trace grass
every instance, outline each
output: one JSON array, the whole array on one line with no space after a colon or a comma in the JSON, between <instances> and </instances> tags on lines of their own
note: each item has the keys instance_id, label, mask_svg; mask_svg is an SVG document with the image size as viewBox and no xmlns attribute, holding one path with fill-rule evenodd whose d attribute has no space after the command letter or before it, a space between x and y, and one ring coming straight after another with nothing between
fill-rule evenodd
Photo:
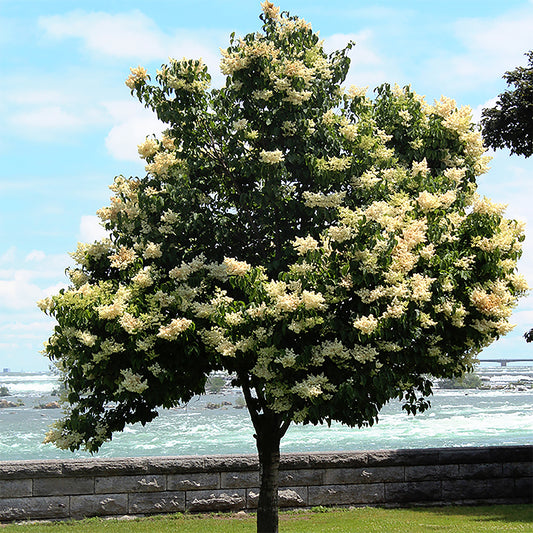
<instances>
[{"instance_id":1,"label":"grass","mask_svg":"<svg viewBox=\"0 0 533 533\"><path fill-rule=\"evenodd\" d=\"M309 511L281 512L280 517L280 533L325 533L329 532L348 533L416 533L441 532L467 533L506 532L533 532L533 507L529 505L496 505L489 506L394 509L372 508L368 507L352 509L333 509L319 508ZM93 518L79 521L6 524L0 524L0 533L206 533L255 533L255 515L238 514L196 515L182 514L122 520Z\"/></svg>"}]
</instances>

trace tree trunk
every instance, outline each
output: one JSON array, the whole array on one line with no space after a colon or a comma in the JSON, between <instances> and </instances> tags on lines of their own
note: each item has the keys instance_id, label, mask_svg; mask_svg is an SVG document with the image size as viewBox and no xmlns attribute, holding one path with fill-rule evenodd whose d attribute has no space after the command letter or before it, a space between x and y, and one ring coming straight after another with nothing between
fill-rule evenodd
<instances>
[{"instance_id":1,"label":"tree trunk","mask_svg":"<svg viewBox=\"0 0 533 533\"><path fill-rule=\"evenodd\" d=\"M281 430L276 416L269 416L264 414L260 415L261 421L261 426L256 435L256 441L258 450L260 466L260 491L257 514L257 533L278 533L278 497L279 475Z\"/></svg>"}]
</instances>

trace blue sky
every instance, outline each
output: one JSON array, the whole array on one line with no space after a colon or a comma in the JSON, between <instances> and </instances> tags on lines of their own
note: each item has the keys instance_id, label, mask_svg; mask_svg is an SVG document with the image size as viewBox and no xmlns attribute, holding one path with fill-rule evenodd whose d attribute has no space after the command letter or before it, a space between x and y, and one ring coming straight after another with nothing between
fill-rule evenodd
<instances>
[{"instance_id":1,"label":"blue sky","mask_svg":"<svg viewBox=\"0 0 533 533\"><path fill-rule=\"evenodd\" d=\"M218 68L219 48L227 46L229 33L241 35L260 29L260 1L180 0L129 1L0 0L0 265L0 370L46 370L49 362L39 353L54 324L38 310L34 302L66 285L64 270L78 241L91 241L103 235L94 212L109 202L109 186L115 175L142 175L144 171L135 148L149 134L161 129L154 117L132 98L124 82L131 66L143 65L152 73L170 57L202 57L208 65L216 86L223 82ZM506 87L501 74L527 61L523 54L532 47L533 0L427 2L423 0L364 2L353 0L286 0L280 7L311 22L331 50L342 47L350 38L357 43L351 53L352 65L347 82L372 88L383 82L409 84L430 102L443 94L473 108L475 117ZM491 171L479 180L479 192L508 205L507 216L533 221L530 205L533 198L533 162L500 151L494 154ZM523 332L533 326L533 297L524 298L511 319L517 325L514 331L485 350L482 358L533 357L533 348L522 339ZM520 270L533 286L533 245L527 239Z\"/></svg>"}]
</instances>

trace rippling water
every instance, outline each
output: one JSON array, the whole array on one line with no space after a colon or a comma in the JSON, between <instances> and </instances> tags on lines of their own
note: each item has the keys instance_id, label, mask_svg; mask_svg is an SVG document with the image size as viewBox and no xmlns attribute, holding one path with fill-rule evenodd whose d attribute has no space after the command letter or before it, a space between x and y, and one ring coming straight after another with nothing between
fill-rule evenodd
<instances>
[{"instance_id":1,"label":"rippling water","mask_svg":"<svg viewBox=\"0 0 533 533\"><path fill-rule=\"evenodd\" d=\"M282 442L282 452L318 451L338 451L380 449L531 444L533 440L533 389L523 391L495 390L436 390L432 400L432 409L415 417L406 415L397 403L387 405L382 411L379 423L371 428L356 429L334 424L330 427L292 425ZM193 455L224 453L255 453L252 425L246 410L236 408L232 405L212 410L207 408L207 403L236 402L240 394L236 391L222 395L209 395L193 399L185 408L160 411L160 416L145 427L137 424L116 435L113 441L104 445L98 455L102 457ZM47 410L34 409L34 405L54 400L50 393L56 386L55 378L49 375L20 376L0 375L0 384L8 387L12 396L7 398L11 400L19 398L26 404L22 407L0 409L0 460L10 460L83 457L89 455L82 452L71 453L41 443L49 425L62 415L59 409Z\"/></svg>"}]
</instances>

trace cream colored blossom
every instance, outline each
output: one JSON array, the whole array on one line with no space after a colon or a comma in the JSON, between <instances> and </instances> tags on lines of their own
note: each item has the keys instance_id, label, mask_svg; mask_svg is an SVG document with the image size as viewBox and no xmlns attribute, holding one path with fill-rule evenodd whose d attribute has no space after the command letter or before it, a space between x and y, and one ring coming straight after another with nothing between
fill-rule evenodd
<instances>
[{"instance_id":1,"label":"cream colored blossom","mask_svg":"<svg viewBox=\"0 0 533 533\"><path fill-rule=\"evenodd\" d=\"M181 162L181 161L177 159L175 153L159 152L154 157L153 163L150 163L145 166L145 170L150 173L156 176L163 176L167 174L170 168Z\"/></svg>"},{"instance_id":2,"label":"cream colored blossom","mask_svg":"<svg viewBox=\"0 0 533 533\"><path fill-rule=\"evenodd\" d=\"M328 234L332 241L339 242L343 242L351 238L352 234L352 229L347 226L332 226L328 228Z\"/></svg>"},{"instance_id":3,"label":"cream colored blossom","mask_svg":"<svg viewBox=\"0 0 533 533\"><path fill-rule=\"evenodd\" d=\"M441 117L446 118L453 113L456 109L456 103L453 99L443 96L442 95L439 101L435 100L433 108L436 114L440 115Z\"/></svg>"},{"instance_id":4,"label":"cream colored blossom","mask_svg":"<svg viewBox=\"0 0 533 533\"><path fill-rule=\"evenodd\" d=\"M489 198L485 197L481 198L477 194L474 199L473 212L480 214L495 215L502 216L504 212L507 207L507 204L500 203L496 203L492 202Z\"/></svg>"},{"instance_id":5,"label":"cream colored blossom","mask_svg":"<svg viewBox=\"0 0 533 533\"><path fill-rule=\"evenodd\" d=\"M131 73L127 79L125 83L129 88L133 90L138 83L144 83L148 77L146 69L140 66L134 68L130 68Z\"/></svg>"},{"instance_id":6,"label":"cream colored blossom","mask_svg":"<svg viewBox=\"0 0 533 533\"><path fill-rule=\"evenodd\" d=\"M310 251L314 251L318 249L318 243L312 236L308 236L304 238L300 237L296 237L296 239L292 243L299 255L303 255Z\"/></svg>"},{"instance_id":7,"label":"cream colored blossom","mask_svg":"<svg viewBox=\"0 0 533 533\"><path fill-rule=\"evenodd\" d=\"M308 191L304 191L302 196L303 196L306 206L311 208L315 207L332 208L337 207L341 205L346 195L346 191L334 192L326 194L320 192L318 193L313 193Z\"/></svg>"},{"instance_id":8,"label":"cream colored blossom","mask_svg":"<svg viewBox=\"0 0 533 533\"><path fill-rule=\"evenodd\" d=\"M277 164L283 161L284 159L283 153L279 150L269 151L261 150L259 157L260 161L267 164Z\"/></svg>"},{"instance_id":9,"label":"cream colored blossom","mask_svg":"<svg viewBox=\"0 0 533 533\"><path fill-rule=\"evenodd\" d=\"M422 191L418 196L417 201L421 209L425 212L439 208L441 204L439 196L431 193L427 191Z\"/></svg>"},{"instance_id":10,"label":"cream colored blossom","mask_svg":"<svg viewBox=\"0 0 533 533\"><path fill-rule=\"evenodd\" d=\"M148 388L148 384L146 380L142 380L142 376L138 374L133 372L132 369L122 370L121 371L123 378L120 383L118 392L121 392L121 390L126 390L134 393L141 394Z\"/></svg>"},{"instance_id":11,"label":"cream colored blossom","mask_svg":"<svg viewBox=\"0 0 533 533\"><path fill-rule=\"evenodd\" d=\"M358 129L356 125L354 124L346 124L339 128L340 132L347 141L353 142L357 139L358 133Z\"/></svg>"},{"instance_id":12,"label":"cream colored blossom","mask_svg":"<svg viewBox=\"0 0 533 533\"><path fill-rule=\"evenodd\" d=\"M184 318L173 319L167 326L161 326L157 335L157 336L166 340L175 340L183 332L190 328L193 323L191 320Z\"/></svg>"},{"instance_id":13,"label":"cream colored blossom","mask_svg":"<svg viewBox=\"0 0 533 533\"><path fill-rule=\"evenodd\" d=\"M300 105L308 100L312 97L313 93L310 91L299 91L292 89L286 90L286 97L283 99L293 105Z\"/></svg>"},{"instance_id":14,"label":"cream colored blossom","mask_svg":"<svg viewBox=\"0 0 533 533\"><path fill-rule=\"evenodd\" d=\"M332 157L328 159L317 159L317 165L319 169L329 171L336 171L341 172L346 170L351 167L352 161L352 156L344 156L342 157Z\"/></svg>"},{"instance_id":15,"label":"cream colored blossom","mask_svg":"<svg viewBox=\"0 0 533 533\"><path fill-rule=\"evenodd\" d=\"M260 4L263 11L265 15L274 20L278 20L279 18L279 7L277 7L271 2L267 0L266 0Z\"/></svg>"},{"instance_id":16,"label":"cream colored blossom","mask_svg":"<svg viewBox=\"0 0 533 533\"><path fill-rule=\"evenodd\" d=\"M297 356L293 349L285 349L283 353L278 356L274 361L286 368L291 368L295 366L297 361Z\"/></svg>"},{"instance_id":17,"label":"cream colored blossom","mask_svg":"<svg viewBox=\"0 0 533 533\"><path fill-rule=\"evenodd\" d=\"M263 89L261 90L255 90L252 94L253 98L257 100L262 100L267 101L273 96L273 92L271 90L267 89Z\"/></svg>"},{"instance_id":18,"label":"cream colored blossom","mask_svg":"<svg viewBox=\"0 0 533 533\"><path fill-rule=\"evenodd\" d=\"M399 109L398 113L402 120L402 124L406 126L410 125L412 118L411 114L405 109Z\"/></svg>"},{"instance_id":19,"label":"cream colored blossom","mask_svg":"<svg viewBox=\"0 0 533 533\"><path fill-rule=\"evenodd\" d=\"M145 268L137 273L132 279L133 283L139 288L146 288L152 285L154 281L151 275L149 266Z\"/></svg>"},{"instance_id":20,"label":"cream colored blossom","mask_svg":"<svg viewBox=\"0 0 533 533\"><path fill-rule=\"evenodd\" d=\"M99 318L108 320L116 318L122 315L123 311L124 311L125 307L124 303L120 301L116 301L111 304L99 306L97 309Z\"/></svg>"},{"instance_id":21,"label":"cream colored blossom","mask_svg":"<svg viewBox=\"0 0 533 533\"><path fill-rule=\"evenodd\" d=\"M365 363L374 361L378 355L378 351L374 347L367 345L358 345L356 344L352 350L352 355L355 360L361 363Z\"/></svg>"},{"instance_id":22,"label":"cream colored blossom","mask_svg":"<svg viewBox=\"0 0 533 533\"><path fill-rule=\"evenodd\" d=\"M352 99L357 97L362 98L366 97L366 94L368 90L368 86L363 87L359 87L354 85L351 85L348 90L347 93L348 97Z\"/></svg>"},{"instance_id":23,"label":"cream colored blossom","mask_svg":"<svg viewBox=\"0 0 533 533\"><path fill-rule=\"evenodd\" d=\"M233 122L233 127L236 131L240 131L245 129L248 123L249 122L245 119L240 119Z\"/></svg>"},{"instance_id":24,"label":"cream colored blossom","mask_svg":"<svg viewBox=\"0 0 533 533\"><path fill-rule=\"evenodd\" d=\"M151 157L156 154L159 148L159 144L157 140L151 138L147 138L144 143L138 145L138 152L140 156L144 159Z\"/></svg>"},{"instance_id":25,"label":"cream colored blossom","mask_svg":"<svg viewBox=\"0 0 533 533\"><path fill-rule=\"evenodd\" d=\"M412 172L414 176L420 174L425 177L428 173L429 169L426 158L425 157L422 161L418 162L413 161L412 166Z\"/></svg>"},{"instance_id":26,"label":"cream colored blossom","mask_svg":"<svg viewBox=\"0 0 533 533\"><path fill-rule=\"evenodd\" d=\"M275 310L282 313L291 312L295 311L297 309L301 302L300 298L296 294L292 293L286 293L280 295L276 297L275 302Z\"/></svg>"},{"instance_id":27,"label":"cream colored blossom","mask_svg":"<svg viewBox=\"0 0 533 533\"><path fill-rule=\"evenodd\" d=\"M251 268L251 265L246 262L237 260L233 258L226 257L224 260L224 264L226 267L228 275L241 276L245 275Z\"/></svg>"},{"instance_id":28,"label":"cream colored blossom","mask_svg":"<svg viewBox=\"0 0 533 533\"><path fill-rule=\"evenodd\" d=\"M303 290L301 296L303 304L306 309L315 309L322 310L326 308L326 302L324 297L322 294L312 291Z\"/></svg>"},{"instance_id":29,"label":"cream colored blossom","mask_svg":"<svg viewBox=\"0 0 533 533\"><path fill-rule=\"evenodd\" d=\"M77 336L81 343L86 345L86 346L90 347L94 346L98 338L98 336L90 333L91 332L85 331L77 331Z\"/></svg>"},{"instance_id":30,"label":"cream colored blossom","mask_svg":"<svg viewBox=\"0 0 533 533\"><path fill-rule=\"evenodd\" d=\"M233 75L237 71L247 68L250 65L251 57L247 57L239 52L234 53L230 53L224 49L219 49L222 55L222 59L220 63L220 69L223 74L229 76Z\"/></svg>"},{"instance_id":31,"label":"cream colored blossom","mask_svg":"<svg viewBox=\"0 0 533 533\"><path fill-rule=\"evenodd\" d=\"M152 242L148 242L146 246L143 253L143 257L146 259L153 259L158 258L162 256L161 245L162 244L157 244Z\"/></svg>"},{"instance_id":32,"label":"cream colored blossom","mask_svg":"<svg viewBox=\"0 0 533 533\"><path fill-rule=\"evenodd\" d=\"M444 176L449 179L452 180L457 183L461 183L466 175L466 171L467 169L463 167L460 168L454 167L450 168L449 168L444 171Z\"/></svg>"},{"instance_id":33,"label":"cream colored blossom","mask_svg":"<svg viewBox=\"0 0 533 533\"><path fill-rule=\"evenodd\" d=\"M51 297L46 297L42 299L37 301L37 305L41 311L47 313L51 310L53 303L53 301Z\"/></svg>"},{"instance_id":34,"label":"cream colored blossom","mask_svg":"<svg viewBox=\"0 0 533 533\"><path fill-rule=\"evenodd\" d=\"M120 318L119 321L120 324L125 331L130 334L134 334L138 332L142 327L142 321L134 316L130 313L124 312Z\"/></svg>"},{"instance_id":35,"label":"cream colored blossom","mask_svg":"<svg viewBox=\"0 0 533 533\"><path fill-rule=\"evenodd\" d=\"M120 270L124 270L135 261L136 255L134 250L130 248L124 246L120 246L116 253L109 256L111 262L111 266Z\"/></svg>"},{"instance_id":36,"label":"cream colored blossom","mask_svg":"<svg viewBox=\"0 0 533 533\"><path fill-rule=\"evenodd\" d=\"M353 324L355 328L360 330L363 333L368 335L375 331L375 330L378 325L378 321L373 314L369 314L371 315L361 317L355 320L354 320Z\"/></svg>"},{"instance_id":37,"label":"cream colored blossom","mask_svg":"<svg viewBox=\"0 0 533 533\"><path fill-rule=\"evenodd\" d=\"M429 301L432 297L431 286L435 280L435 278L428 277L417 273L412 275L410 280L412 289L412 296L413 300L421 302L425 301Z\"/></svg>"},{"instance_id":38,"label":"cream colored blossom","mask_svg":"<svg viewBox=\"0 0 533 533\"><path fill-rule=\"evenodd\" d=\"M321 396L325 399L331 398L331 394L328 393L335 391L335 386L329 382L327 378L322 374L318 375L310 375L308 378L292 387L291 392L305 399L310 399Z\"/></svg>"}]
</instances>

